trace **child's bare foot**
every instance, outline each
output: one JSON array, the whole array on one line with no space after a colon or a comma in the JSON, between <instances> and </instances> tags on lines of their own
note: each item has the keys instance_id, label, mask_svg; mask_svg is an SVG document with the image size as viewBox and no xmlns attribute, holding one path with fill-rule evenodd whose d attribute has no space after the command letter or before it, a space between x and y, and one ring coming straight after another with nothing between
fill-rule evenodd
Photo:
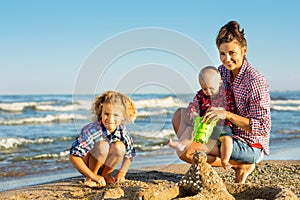
<instances>
[{"instance_id":1,"label":"child's bare foot","mask_svg":"<svg viewBox=\"0 0 300 200\"><path fill-rule=\"evenodd\" d=\"M172 139L169 139L167 143L169 147L170 147L176 150L177 151L184 151L184 150L186 146L177 141L172 141Z\"/></svg>"},{"instance_id":2,"label":"child's bare foot","mask_svg":"<svg viewBox=\"0 0 300 200\"><path fill-rule=\"evenodd\" d=\"M122 171L119 171L115 177L115 182L124 182L126 180L125 177L126 173Z\"/></svg>"},{"instance_id":3,"label":"child's bare foot","mask_svg":"<svg viewBox=\"0 0 300 200\"><path fill-rule=\"evenodd\" d=\"M113 177L109 174L108 174L104 176L103 176L107 184L111 184L115 183L115 178Z\"/></svg>"},{"instance_id":4,"label":"child's bare foot","mask_svg":"<svg viewBox=\"0 0 300 200\"><path fill-rule=\"evenodd\" d=\"M245 183L246 180L248 176L255 168L255 164L241 164L234 168L234 169L236 172L236 182L239 183Z\"/></svg>"}]
</instances>

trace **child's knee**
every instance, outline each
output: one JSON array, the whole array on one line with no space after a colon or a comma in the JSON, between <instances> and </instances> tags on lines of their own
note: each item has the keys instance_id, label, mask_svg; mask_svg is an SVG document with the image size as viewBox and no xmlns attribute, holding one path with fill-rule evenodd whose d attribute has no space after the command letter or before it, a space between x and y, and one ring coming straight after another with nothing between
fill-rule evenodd
<instances>
[{"instance_id":1,"label":"child's knee","mask_svg":"<svg viewBox=\"0 0 300 200\"><path fill-rule=\"evenodd\" d=\"M105 141L101 141L97 142L94 146L94 147L90 152L90 153L94 158L98 159L102 159L106 158L107 155L109 151L109 144Z\"/></svg>"},{"instance_id":2,"label":"child's knee","mask_svg":"<svg viewBox=\"0 0 300 200\"><path fill-rule=\"evenodd\" d=\"M113 155L113 156L122 157L125 155L125 146L122 142L118 141L116 142L115 142L111 144L109 153Z\"/></svg>"}]
</instances>

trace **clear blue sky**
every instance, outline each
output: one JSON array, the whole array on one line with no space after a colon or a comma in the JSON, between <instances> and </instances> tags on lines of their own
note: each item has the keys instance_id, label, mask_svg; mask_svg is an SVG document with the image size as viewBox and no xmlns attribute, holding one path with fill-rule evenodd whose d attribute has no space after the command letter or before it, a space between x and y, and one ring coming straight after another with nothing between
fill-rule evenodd
<instances>
[{"instance_id":1,"label":"clear blue sky","mask_svg":"<svg viewBox=\"0 0 300 200\"><path fill-rule=\"evenodd\" d=\"M0 67L1 71L0 86L0 94L59 94L64 93L71 94L74 89L74 84L84 62L95 49L105 41L114 36L133 29L148 27L155 27L172 30L185 35L199 44L207 53L217 67L220 63L215 41L218 30L230 20L237 20L245 30L248 46L248 60L264 74L270 85L270 90L300 90L300 68L299 64L300 30L300 1L289 0L285 1L262 0L242 1L219 1L215 0L207 1L196 0L186 1L167 0L163 1L105 1L73 1L49 0L42 1L34 0L2 0L0 4ZM98 90L111 89L108 77L99 76L98 85L94 87ZM122 77L118 72L118 67L112 67L110 74ZM147 58L134 65L141 65L151 63L151 59ZM192 83L197 85L195 74L190 74ZM153 62L159 64L160 60L155 55ZM132 57L124 55L124 63ZM131 59L140 59L142 55L136 55ZM140 72L141 77L148 75ZM118 64L123 65L120 59ZM166 55L165 59L171 56ZM171 63L168 67L172 67Z\"/></svg>"}]
</instances>

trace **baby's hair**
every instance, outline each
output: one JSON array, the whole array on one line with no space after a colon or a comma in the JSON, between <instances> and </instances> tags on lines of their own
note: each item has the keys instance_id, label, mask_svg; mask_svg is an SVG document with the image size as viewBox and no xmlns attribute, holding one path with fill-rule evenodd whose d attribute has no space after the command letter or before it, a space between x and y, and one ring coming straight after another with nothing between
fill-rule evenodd
<instances>
[{"instance_id":1,"label":"baby's hair","mask_svg":"<svg viewBox=\"0 0 300 200\"><path fill-rule=\"evenodd\" d=\"M103 104L107 103L116 104L122 106L122 111L124 119L124 122L134 122L134 121L136 117L136 111L135 106L132 100L126 95L119 92L113 91L107 91L96 97L94 103L92 107L92 111L96 116L97 120L100 120L102 112Z\"/></svg>"},{"instance_id":2,"label":"baby's hair","mask_svg":"<svg viewBox=\"0 0 300 200\"><path fill-rule=\"evenodd\" d=\"M222 43L226 43L231 42L234 40L238 41L238 42L241 47L245 47L247 46L247 42L244 36L244 29L240 30L240 26L238 22L234 21L230 21L220 29L220 30L217 37L216 42L217 47L219 48Z\"/></svg>"},{"instance_id":3,"label":"baby's hair","mask_svg":"<svg viewBox=\"0 0 300 200\"><path fill-rule=\"evenodd\" d=\"M211 70L215 71L218 75L219 77L220 75L220 73L216 67L212 66L207 66L202 69L201 70L199 73L199 80L204 80L204 77L205 73Z\"/></svg>"}]
</instances>

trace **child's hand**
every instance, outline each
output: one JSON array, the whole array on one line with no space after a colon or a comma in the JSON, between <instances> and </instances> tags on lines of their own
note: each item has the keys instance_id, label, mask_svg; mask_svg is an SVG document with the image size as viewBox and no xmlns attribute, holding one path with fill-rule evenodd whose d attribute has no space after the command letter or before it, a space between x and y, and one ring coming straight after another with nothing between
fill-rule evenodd
<instances>
[{"instance_id":1,"label":"child's hand","mask_svg":"<svg viewBox=\"0 0 300 200\"><path fill-rule=\"evenodd\" d=\"M101 187L104 186L106 186L106 182L104 178L104 177L97 175L93 180L98 183Z\"/></svg>"}]
</instances>

